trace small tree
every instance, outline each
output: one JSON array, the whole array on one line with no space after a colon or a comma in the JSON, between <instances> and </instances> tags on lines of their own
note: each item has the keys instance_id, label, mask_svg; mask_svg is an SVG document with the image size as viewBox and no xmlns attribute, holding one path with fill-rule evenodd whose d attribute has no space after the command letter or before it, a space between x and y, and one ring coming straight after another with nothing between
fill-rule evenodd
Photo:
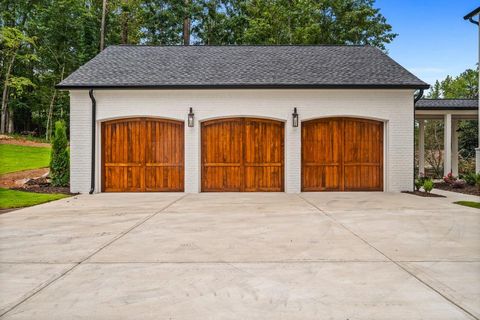
<instances>
[{"instance_id":1,"label":"small tree","mask_svg":"<svg viewBox=\"0 0 480 320\"><path fill-rule=\"evenodd\" d=\"M53 186L69 186L69 156L68 143L66 131L66 125L64 121L57 121L55 124L55 131L54 136L52 140L52 146L50 168L50 175Z\"/></svg>"}]
</instances>

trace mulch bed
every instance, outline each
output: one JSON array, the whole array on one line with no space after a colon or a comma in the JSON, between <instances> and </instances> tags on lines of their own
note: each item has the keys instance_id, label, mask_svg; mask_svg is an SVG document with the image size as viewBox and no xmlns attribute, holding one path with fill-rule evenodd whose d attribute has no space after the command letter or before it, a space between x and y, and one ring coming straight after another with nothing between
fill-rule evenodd
<instances>
[{"instance_id":1,"label":"mulch bed","mask_svg":"<svg viewBox=\"0 0 480 320\"><path fill-rule=\"evenodd\" d=\"M59 194L75 195L71 193L69 187L57 187L51 186L49 181L46 177L42 177L37 179L32 179L26 182L23 186L9 189L14 190L30 192L39 193L56 194L61 193Z\"/></svg>"},{"instance_id":2,"label":"mulch bed","mask_svg":"<svg viewBox=\"0 0 480 320\"><path fill-rule=\"evenodd\" d=\"M404 193L418 196L425 197L430 197L435 198L433 197L442 198L446 198L445 196L437 194L424 192L425 191L402 191L402 193Z\"/></svg>"},{"instance_id":3,"label":"mulch bed","mask_svg":"<svg viewBox=\"0 0 480 320\"><path fill-rule=\"evenodd\" d=\"M480 194L479 190L477 186L465 185L465 187L463 188L453 188L451 185L444 182L438 182L434 184L435 188L447 191L455 192L464 194L480 196Z\"/></svg>"},{"instance_id":4,"label":"mulch bed","mask_svg":"<svg viewBox=\"0 0 480 320\"><path fill-rule=\"evenodd\" d=\"M8 173L0 175L0 188L17 188L21 186L26 180L33 178L39 178L48 174L50 168L39 168L41 169L36 169L19 171L11 173Z\"/></svg>"}]
</instances>

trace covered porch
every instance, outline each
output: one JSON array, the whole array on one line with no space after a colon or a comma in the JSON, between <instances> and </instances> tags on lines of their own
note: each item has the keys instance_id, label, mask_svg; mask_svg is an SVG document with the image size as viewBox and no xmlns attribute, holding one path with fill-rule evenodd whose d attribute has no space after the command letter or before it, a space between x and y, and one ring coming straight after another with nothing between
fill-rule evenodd
<instances>
[{"instance_id":1,"label":"covered porch","mask_svg":"<svg viewBox=\"0 0 480 320\"><path fill-rule=\"evenodd\" d=\"M418 174L425 174L425 122L428 120L443 120L444 124L444 131L443 148L444 152L443 163L444 176L451 172L454 176L458 176L459 172L459 138L458 125L460 120L474 120L479 121L479 103L477 99L420 99L415 105L415 119L418 124L418 157L419 163L418 170ZM479 134L475 151L476 159L476 172L480 172L480 138Z\"/></svg>"}]
</instances>

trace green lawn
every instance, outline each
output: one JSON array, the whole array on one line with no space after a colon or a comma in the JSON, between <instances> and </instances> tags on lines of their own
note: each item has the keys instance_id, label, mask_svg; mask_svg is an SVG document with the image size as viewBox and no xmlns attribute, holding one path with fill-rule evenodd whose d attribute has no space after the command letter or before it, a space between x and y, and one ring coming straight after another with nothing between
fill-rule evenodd
<instances>
[{"instance_id":1,"label":"green lawn","mask_svg":"<svg viewBox=\"0 0 480 320\"><path fill-rule=\"evenodd\" d=\"M469 207L480 209L480 202L468 201L459 201L454 203L457 204Z\"/></svg>"},{"instance_id":2,"label":"green lawn","mask_svg":"<svg viewBox=\"0 0 480 320\"><path fill-rule=\"evenodd\" d=\"M0 174L2 174L24 170L40 168L49 166L50 156L50 147L34 147L14 145L4 144L0 144Z\"/></svg>"},{"instance_id":3,"label":"green lawn","mask_svg":"<svg viewBox=\"0 0 480 320\"><path fill-rule=\"evenodd\" d=\"M43 203L68 197L68 195L60 194L44 194L20 191L5 189L0 188L0 209L15 208L26 207L35 205Z\"/></svg>"}]
</instances>

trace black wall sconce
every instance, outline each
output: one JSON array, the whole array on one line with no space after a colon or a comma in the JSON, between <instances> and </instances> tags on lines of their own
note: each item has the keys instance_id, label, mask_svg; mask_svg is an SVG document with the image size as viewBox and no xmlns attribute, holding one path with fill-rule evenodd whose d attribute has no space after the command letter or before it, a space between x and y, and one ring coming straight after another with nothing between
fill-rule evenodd
<instances>
[{"instance_id":1,"label":"black wall sconce","mask_svg":"<svg viewBox=\"0 0 480 320\"><path fill-rule=\"evenodd\" d=\"M194 127L194 116L193 109L190 107L188 115L188 127Z\"/></svg>"},{"instance_id":2,"label":"black wall sconce","mask_svg":"<svg viewBox=\"0 0 480 320\"><path fill-rule=\"evenodd\" d=\"M295 106L294 111L292 114L292 123L293 127L298 127L299 121L299 116L297 112L297 108Z\"/></svg>"}]
</instances>

